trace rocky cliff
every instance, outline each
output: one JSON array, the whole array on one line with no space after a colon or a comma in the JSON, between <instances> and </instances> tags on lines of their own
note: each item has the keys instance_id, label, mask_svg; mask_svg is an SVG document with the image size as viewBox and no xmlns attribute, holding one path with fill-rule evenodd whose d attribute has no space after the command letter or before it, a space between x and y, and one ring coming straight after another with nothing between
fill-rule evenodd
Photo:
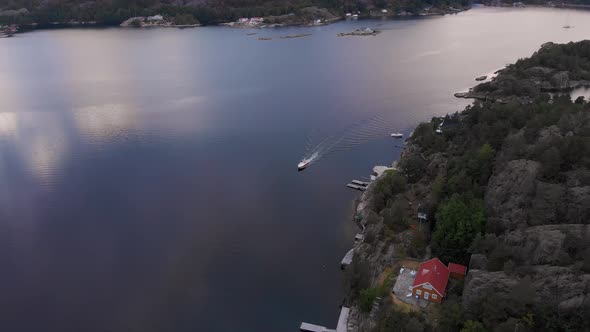
<instances>
[{"instance_id":1,"label":"rocky cliff","mask_svg":"<svg viewBox=\"0 0 590 332\"><path fill-rule=\"evenodd\" d=\"M492 97L468 107L461 113L441 119L437 118L416 128L399 162L399 172L378 178L362 196L355 219L365 228L365 240L355 247L355 264L349 272L351 290L347 299L352 306L349 331L382 331L413 330L453 331L477 327L492 331L589 331L590 301L590 104L582 98L573 102L567 94L543 95L543 91L554 90L565 91L590 79L590 40L562 45L546 44L530 58L521 60L499 73L490 90L504 101L499 103ZM406 313L381 290L389 279L395 280L395 268L409 259L423 260L432 256L469 263L469 272L462 290L451 292L440 306L428 310L414 309ZM429 214L429 223L418 232L415 222L406 222L420 211ZM467 221L482 208L485 227L478 229ZM421 238L430 242L428 247L417 249L417 240ZM363 305L368 295L374 305Z\"/></svg>"}]
</instances>

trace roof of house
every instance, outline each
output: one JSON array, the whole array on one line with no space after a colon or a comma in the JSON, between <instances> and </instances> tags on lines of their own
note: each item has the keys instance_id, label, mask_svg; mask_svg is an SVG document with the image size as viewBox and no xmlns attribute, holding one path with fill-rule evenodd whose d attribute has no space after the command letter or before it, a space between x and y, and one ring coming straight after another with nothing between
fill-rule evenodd
<instances>
[{"instance_id":1,"label":"roof of house","mask_svg":"<svg viewBox=\"0 0 590 332\"><path fill-rule=\"evenodd\" d=\"M450 273L456 273L464 275L466 274L467 267L466 266L454 263L449 263L448 268Z\"/></svg>"},{"instance_id":2,"label":"roof of house","mask_svg":"<svg viewBox=\"0 0 590 332\"><path fill-rule=\"evenodd\" d=\"M422 263L421 263L417 274L412 287L416 287L428 283L435 289L440 296L444 296L446 287L449 277L449 269L437 258L435 258Z\"/></svg>"}]
</instances>

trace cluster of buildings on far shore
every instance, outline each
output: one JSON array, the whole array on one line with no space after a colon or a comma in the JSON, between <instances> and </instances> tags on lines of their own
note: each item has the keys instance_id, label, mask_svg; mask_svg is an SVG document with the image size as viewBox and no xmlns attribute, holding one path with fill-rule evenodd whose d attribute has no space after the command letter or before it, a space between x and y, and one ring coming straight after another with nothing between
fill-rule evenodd
<instances>
[{"instance_id":1,"label":"cluster of buildings on far shore","mask_svg":"<svg viewBox=\"0 0 590 332\"><path fill-rule=\"evenodd\" d=\"M0 38L10 37L13 35L18 31L18 27L15 25L0 25Z\"/></svg>"},{"instance_id":2,"label":"cluster of buildings on far shore","mask_svg":"<svg viewBox=\"0 0 590 332\"><path fill-rule=\"evenodd\" d=\"M242 25L248 25L253 27L262 24L264 20L264 18L260 17L254 17L250 18L239 18L237 22Z\"/></svg>"}]
</instances>

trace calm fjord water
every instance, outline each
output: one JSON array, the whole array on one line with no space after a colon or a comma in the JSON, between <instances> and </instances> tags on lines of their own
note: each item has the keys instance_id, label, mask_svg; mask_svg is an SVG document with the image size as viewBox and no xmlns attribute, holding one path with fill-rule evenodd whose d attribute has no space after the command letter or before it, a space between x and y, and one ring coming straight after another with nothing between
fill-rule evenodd
<instances>
[{"instance_id":1,"label":"calm fjord water","mask_svg":"<svg viewBox=\"0 0 590 332\"><path fill-rule=\"evenodd\" d=\"M33 32L0 41L0 295L0 331L296 331L301 320L334 327L342 297L342 275L338 263L352 243L356 231L350 220L350 206L355 194L344 187L348 180L368 175L373 165L390 163L400 154L390 139L381 140L324 160L301 173L295 171L308 134L313 128L326 135L357 121L379 114L407 134L420 121L462 109L468 102L452 98L452 93L476 84L473 79L530 54L546 41L564 42L590 38L590 13L565 10L477 8L457 15L414 20L342 22L324 27L259 30L257 36L245 36L246 31L213 26L187 30L147 29L78 29ZM363 25L384 29L378 37L336 37L336 33L350 31ZM283 40L278 36L306 32L311 37ZM274 36L272 41L258 41L259 36Z\"/></svg>"}]
</instances>

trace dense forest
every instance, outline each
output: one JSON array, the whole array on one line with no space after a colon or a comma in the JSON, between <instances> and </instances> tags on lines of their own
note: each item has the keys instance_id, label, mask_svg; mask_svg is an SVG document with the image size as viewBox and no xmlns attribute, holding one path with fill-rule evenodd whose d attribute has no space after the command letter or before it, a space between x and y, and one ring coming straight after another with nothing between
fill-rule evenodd
<instances>
[{"instance_id":1,"label":"dense forest","mask_svg":"<svg viewBox=\"0 0 590 332\"><path fill-rule=\"evenodd\" d=\"M415 130L399 163L399 169L383 176L373 189L373 211L364 220L370 233L369 244L363 244L349 274L352 303L368 314L375 299L384 299L374 320L372 331L590 331L590 236L590 103L582 97L572 101L566 85L551 95L537 91L526 100L513 98L503 102L477 101L462 112L420 124ZM371 278L392 263L383 264L390 252L398 253L393 262L412 257L419 260L437 256L444 262L458 262L469 266L470 272L465 282L452 283L442 305L431 304L429 310L402 310L388 295L393 278ZM530 58L521 60L498 75L497 82L511 78L516 85L530 78L530 68L543 68L549 80L555 73L567 71L572 78L585 79L590 63L590 40L562 45L548 44ZM411 201L422 203L419 209L431 216L428 227L410 229L416 210ZM395 250L385 250L389 242ZM503 97L512 92L504 88Z\"/></svg>"},{"instance_id":2,"label":"dense forest","mask_svg":"<svg viewBox=\"0 0 590 332\"><path fill-rule=\"evenodd\" d=\"M27 24L36 23L40 25L46 25L52 22L95 22L108 25L116 25L131 17L161 14L172 18L181 15L189 15L202 24L213 24L221 22L233 21L240 17L273 16L293 13L297 14L303 8L314 6L328 9L335 14L340 15L352 11L359 11L363 12L371 8L392 8L397 11L405 10L411 12L417 12L424 7L433 5L439 7L468 5L468 0L376 0L372 1L356 0L219 0L92 0L51 0L47 1L35 0L9 0L0 5L0 24Z\"/></svg>"}]
</instances>

